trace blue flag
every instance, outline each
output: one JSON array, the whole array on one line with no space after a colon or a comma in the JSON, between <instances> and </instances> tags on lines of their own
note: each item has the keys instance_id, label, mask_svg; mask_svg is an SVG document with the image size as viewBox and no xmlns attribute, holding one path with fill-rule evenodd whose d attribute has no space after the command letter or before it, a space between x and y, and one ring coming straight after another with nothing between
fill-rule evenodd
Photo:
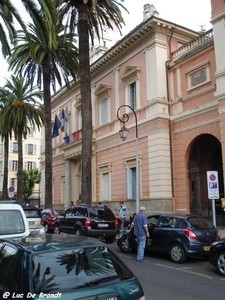
<instances>
[{"instance_id":1,"label":"blue flag","mask_svg":"<svg viewBox=\"0 0 225 300\"><path fill-rule=\"evenodd\" d=\"M54 138L58 136L59 136L59 130L61 126L61 124L60 120L56 114L55 115L55 119L53 127L52 138Z\"/></svg>"}]
</instances>

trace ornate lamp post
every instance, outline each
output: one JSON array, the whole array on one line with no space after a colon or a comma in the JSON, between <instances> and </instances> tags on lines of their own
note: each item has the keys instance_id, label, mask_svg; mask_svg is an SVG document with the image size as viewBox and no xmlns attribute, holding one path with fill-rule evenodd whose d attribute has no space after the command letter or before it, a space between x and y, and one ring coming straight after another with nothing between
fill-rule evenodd
<instances>
[{"instance_id":1,"label":"ornate lamp post","mask_svg":"<svg viewBox=\"0 0 225 300\"><path fill-rule=\"evenodd\" d=\"M122 117L119 117L119 112L122 107L127 107L133 111L135 117L136 127L136 214L139 210L139 172L138 153L138 135L137 118L136 113L132 107L128 105L122 105L118 108L117 112L117 116L119 120L119 121L123 123L123 125L119 133L122 140L125 141L128 135L129 130L126 128L125 123L128 122L129 118L129 116L127 113L123 113Z\"/></svg>"}]
</instances>

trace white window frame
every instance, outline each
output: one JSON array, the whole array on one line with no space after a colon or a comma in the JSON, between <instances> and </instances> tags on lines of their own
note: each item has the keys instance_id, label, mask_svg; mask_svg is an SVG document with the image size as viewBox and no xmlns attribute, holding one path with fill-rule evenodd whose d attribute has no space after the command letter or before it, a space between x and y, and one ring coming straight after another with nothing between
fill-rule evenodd
<instances>
[{"instance_id":1,"label":"white window frame","mask_svg":"<svg viewBox=\"0 0 225 300\"><path fill-rule=\"evenodd\" d=\"M34 144L27 143L29 144L25 144L25 153L31 155L33 155L37 153L37 146ZM31 148L32 146L32 152L27 151L29 150L29 146Z\"/></svg>"},{"instance_id":2,"label":"white window frame","mask_svg":"<svg viewBox=\"0 0 225 300\"><path fill-rule=\"evenodd\" d=\"M94 93L97 98L97 100L99 104L99 126L107 124L109 121L110 123L110 98L111 90L112 86L107 84L100 84ZM104 111L105 110L107 111Z\"/></svg>"},{"instance_id":3,"label":"white window frame","mask_svg":"<svg viewBox=\"0 0 225 300\"><path fill-rule=\"evenodd\" d=\"M10 162L10 168L9 166L10 171L18 171L18 160L10 160L9 164Z\"/></svg>"},{"instance_id":4,"label":"white window frame","mask_svg":"<svg viewBox=\"0 0 225 300\"><path fill-rule=\"evenodd\" d=\"M120 76L120 79L123 81L125 90L125 104L130 106L134 109L136 109L140 108L140 68L136 66L127 66ZM131 85L133 84L135 83L135 107L133 107L133 103L131 103L130 94L131 89Z\"/></svg>"},{"instance_id":5,"label":"white window frame","mask_svg":"<svg viewBox=\"0 0 225 300\"><path fill-rule=\"evenodd\" d=\"M111 164L110 162L106 162L99 165L98 166L99 173L100 177L100 201L111 201Z\"/></svg>"},{"instance_id":6,"label":"white window frame","mask_svg":"<svg viewBox=\"0 0 225 300\"><path fill-rule=\"evenodd\" d=\"M99 125L103 125L109 122L109 102L108 97L104 97L106 98L101 99L99 107L100 108L99 119Z\"/></svg>"},{"instance_id":7,"label":"white window frame","mask_svg":"<svg viewBox=\"0 0 225 300\"><path fill-rule=\"evenodd\" d=\"M131 200L135 200L136 198L136 175L137 177L136 168L136 154L135 156L127 157L124 159L126 170L127 185L126 183L127 190L127 199ZM139 171L139 199L141 196L141 179L140 181L141 175L141 157L140 155L138 159ZM134 175L135 172L135 177Z\"/></svg>"},{"instance_id":8,"label":"white window frame","mask_svg":"<svg viewBox=\"0 0 225 300\"><path fill-rule=\"evenodd\" d=\"M25 161L25 170L29 171L32 170L36 168L36 162L32 161Z\"/></svg>"}]
</instances>

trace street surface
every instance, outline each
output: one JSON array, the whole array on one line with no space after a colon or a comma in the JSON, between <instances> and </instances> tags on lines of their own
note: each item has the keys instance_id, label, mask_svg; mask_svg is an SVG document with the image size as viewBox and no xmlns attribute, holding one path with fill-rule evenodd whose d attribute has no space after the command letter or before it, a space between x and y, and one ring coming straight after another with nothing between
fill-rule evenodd
<instances>
[{"instance_id":1,"label":"street surface","mask_svg":"<svg viewBox=\"0 0 225 300\"><path fill-rule=\"evenodd\" d=\"M220 276L214 267L210 264L208 260L200 258L196 259L191 258L186 262L182 264L176 264L171 262L168 256L150 253L146 254L147 263L141 263L137 262L135 253L127 254L120 251L115 241L113 244L109 244L110 246L138 277L144 289L146 300L194 300L225 300L225 277Z\"/></svg>"}]
</instances>

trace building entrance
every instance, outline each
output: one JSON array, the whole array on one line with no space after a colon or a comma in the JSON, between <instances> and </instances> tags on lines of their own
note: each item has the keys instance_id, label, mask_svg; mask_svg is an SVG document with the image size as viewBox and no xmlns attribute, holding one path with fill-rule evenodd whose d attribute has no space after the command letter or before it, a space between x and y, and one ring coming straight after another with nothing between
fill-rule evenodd
<instances>
[{"instance_id":1,"label":"building entrance","mask_svg":"<svg viewBox=\"0 0 225 300\"><path fill-rule=\"evenodd\" d=\"M207 134L203 134L196 138L192 145L189 156L189 176L191 193L190 206L190 212L195 214L199 214L207 216L211 216L211 202L208 198L207 180L206 171L218 171L219 185L220 197L224 197L223 171L222 160L222 156L221 145L217 138L211 135ZM220 199L217 204L216 214L222 214L221 204Z\"/></svg>"}]
</instances>

